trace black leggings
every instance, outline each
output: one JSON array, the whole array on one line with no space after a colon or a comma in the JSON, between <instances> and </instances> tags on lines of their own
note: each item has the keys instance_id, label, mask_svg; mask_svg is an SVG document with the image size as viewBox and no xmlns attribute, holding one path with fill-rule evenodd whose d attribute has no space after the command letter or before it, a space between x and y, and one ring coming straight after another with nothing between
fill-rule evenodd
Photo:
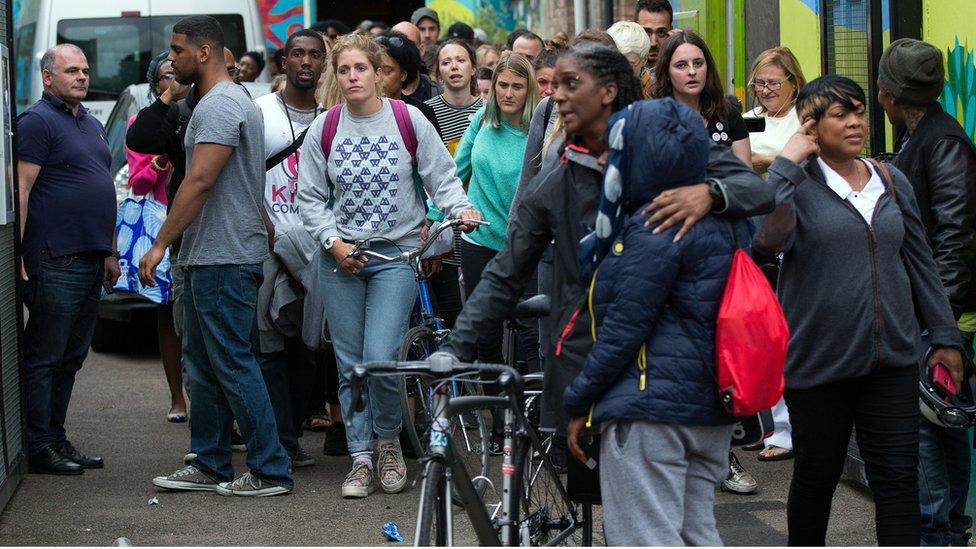
<instances>
[{"instance_id":1,"label":"black leggings","mask_svg":"<svg viewBox=\"0 0 976 549\"><path fill-rule=\"evenodd\" d=\"M824 546L832 498L844 466L849 441L853 427L876 507L876 534L879 545L918 546L920 539L920 512L918 490L919 409L916 366L900 367L885 366L864 377L831 383L808 389L786 391L785 398L789 410L795 458L787 509L789 546Z\"/></svg>"},{"instance_id":2,"label":"black leggings","mask_svg":"<svg viewBox=\"0 0 976 549\"><path fill-rule=\"evenodd\" d=\"M491 249L462 240L460 245L461 255L461 267L464 278L466 292L469 296L473 294L481 278L482 273L487 265L495 256L497 252ZM502 349L503 335L503 322L499 321L478 334L477 349L477 358L480 362L487 363L500 364L504 362Z\"/></svg>"}]
</instances>

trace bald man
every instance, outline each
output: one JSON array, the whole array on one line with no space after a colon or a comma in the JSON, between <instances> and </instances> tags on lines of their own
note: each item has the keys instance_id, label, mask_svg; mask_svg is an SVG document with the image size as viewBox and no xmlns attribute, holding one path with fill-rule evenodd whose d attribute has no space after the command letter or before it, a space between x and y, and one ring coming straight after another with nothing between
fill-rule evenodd
<instances>
[{"instance_id":1,"label":"bald man","mask_svg":"<svg viewBox=\"0 0 976 549\"><path fill-rule=\"evenodd\" d=\"M421 34L419 28L415 25L407 21L403 21L393 26L392 30L403 34L406 36L417 45L419 50L421 46Z\"/></svg>"}]
</instances>

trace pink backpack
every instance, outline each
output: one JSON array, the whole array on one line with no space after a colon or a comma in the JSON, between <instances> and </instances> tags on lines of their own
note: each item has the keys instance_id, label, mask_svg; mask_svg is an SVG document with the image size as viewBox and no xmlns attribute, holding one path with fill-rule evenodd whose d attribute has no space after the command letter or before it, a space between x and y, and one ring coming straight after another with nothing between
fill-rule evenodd
<instances>
[{"instance_id":1,"label":"pink backpack","mask_svg":"<svg viewBox=\"0 0 976 549\"><path fill-rule=\"evenodd\" d=\"M406 104L402 100L388 99L393 111L396 122L400 135L404 142L406 150L410 154L414 181L418 197L426 206L426 194L423 187L423 183L417 172L417 156L418 142L415 130ZM344 104L334 106L327 111L321 135L321 142L323 153L327 161L334 141ZM327 182L330 190L329 206L331 207L333 199L333 184L331 180Z\"/></svg>"}]
</instances>

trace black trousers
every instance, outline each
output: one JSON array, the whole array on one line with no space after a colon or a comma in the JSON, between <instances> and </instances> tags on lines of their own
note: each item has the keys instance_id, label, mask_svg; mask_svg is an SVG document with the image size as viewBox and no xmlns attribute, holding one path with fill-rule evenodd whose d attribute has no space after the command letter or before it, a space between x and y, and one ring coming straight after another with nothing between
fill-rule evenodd
<instances>
[{"instance_id":1,"label":"black trousers","mask_svg":"<svg viewBox=\"0 0 976 549\"><path fill-rule=\"evenodd\" d=\"M786 391L785 398L789 410L795 457L787 509L789 546L824 546L832 498L844 466L848 444L853 426L875 504L877 542L883 546L918 546L920 538L920 508L918 490L919 413L917 387L918 366L904 367L885 366L864 377L832 383L808 389Z\"/></svg>"},{"instance_id":2,"label":"black trousers","mask_svg":"<svg viewBox=\"0 0 976 549\"><path fill-rule=\"evenodd\" d=\"M462 240L460 245L461 255L461 267L464 278L467 295L472 295L480 281L482 273L487 265L495 256L497 252L491 249ZM502 349L503 339L503 322L500 321L481 333L479 333L477 347L477 358L480 362L487 363L500 364L504 362Z\"/></svg>"}]
</instances>

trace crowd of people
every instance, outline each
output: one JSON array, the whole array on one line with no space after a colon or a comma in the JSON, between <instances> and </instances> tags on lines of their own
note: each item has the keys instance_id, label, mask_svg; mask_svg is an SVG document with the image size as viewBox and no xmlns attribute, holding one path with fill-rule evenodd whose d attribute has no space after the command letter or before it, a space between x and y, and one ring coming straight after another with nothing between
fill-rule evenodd
<instances>
[{"instance_id":1,"label":"crowd of people","mask_svg":"<svg viewBox=\"0 0 976 549\"><path fill-rule=\"evenodd\" d=\"M294 490L297 469L317 462L300 443L304 429L325 430L324 455L349 455L350 468L339 490L346 499L401 492L408 484L400 392L394 377L369 379L362 413L351 409L350 378L357 363L395 359L418 296L412 267L356 255L356 241L370 238L374 252L390 255L421 246L433 222L462 220L446 253L424 261L437 313L451 333L442 349L462 361L503 362L503 324L518 301L540 293L551 297L550 316L520 325L518 351L528 372L544 372L541 427L556 434L551 459L561 469L568 459L588 460L583 441L598 429L604 531L613 545L721 545L714 519L715 488L750 494L759 486L730 446L735 418L720 402L715 377L716 320L734 251L746 249L770 277L790 329L784 397L773 409L775 432L762 443L740 449L766 461L794 460L787 512L790 545L825 545L831 503L853 431L874 497L879 544L966 545L972 520L965 513L969 476L973 337L976 327L976 147L937 101L946 77L941 51L919 40L899 39L887 48L877 69L880 103L898 133L895 155L884 163L862 158L869 134L865 90L841 74L807 81L789 48L770 48L754 59L747 86L751 109L727 93L708 43L693 31L677 29L669 1L639 0L632 20L546 39L520 28L497 46L463 22L442 31L438 14L427 7L391 27L372 20L353 30L333 19L296 32L267 60L254 51L235 59L215 18L194 15L174 25L170 50L153 57L146 75L152 103L130 119L126 140L131 192L166 204L168 215L138 264L139 279L150 287L162 268L172 271L170 299L158 310L158 337L171 403L165 420L190 424L184 467L151 480L161 489L215 491L224 496L273 496ZM21 296L30 313L25 332L27 439L31 472L75 475L105 463L74 448L64 428L73 382L88 353L102 290L119 278L115 196L103 128L82 105L88 89L89 62L78 47L63 43L43 55L43 99L18 117L18 172L22 239ZM946 370L947 407L969 415L965 426L930 420L919 413L919 377ZM253 99L240 83L255 80L269 65L273 93ZM487 444L492 455L503 453L502 421L495 417ZM235 476L231 453L246 450L247 471ZM580 242L592 236L600 254L582 253Z\"/></svg>"}]
</instances>

